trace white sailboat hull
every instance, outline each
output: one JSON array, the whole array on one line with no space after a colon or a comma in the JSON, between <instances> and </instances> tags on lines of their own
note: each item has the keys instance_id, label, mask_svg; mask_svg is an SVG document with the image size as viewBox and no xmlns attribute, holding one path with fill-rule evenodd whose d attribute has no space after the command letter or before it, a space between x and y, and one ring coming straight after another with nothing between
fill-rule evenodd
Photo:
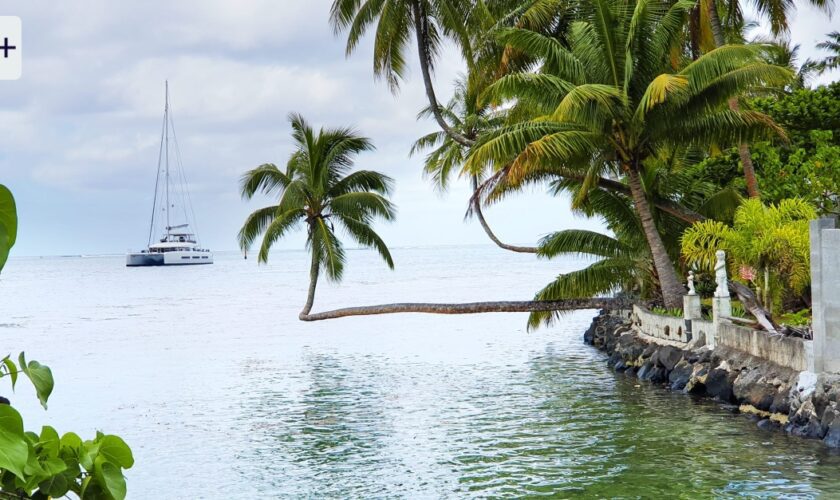
<instances>
[{"instance_id":1,"label":"white sailboat hull","mask_svg":"<svg viewBox=\"0 0 840 500\"><path fill-rule=\"evenodd\" d=\"M131 267L165 266L180 265L192 265L213 264L213 253L206 251L184 250L161 253L145 252L128 254L126 258L126 266Z\"/></svg>"}]
</instances>

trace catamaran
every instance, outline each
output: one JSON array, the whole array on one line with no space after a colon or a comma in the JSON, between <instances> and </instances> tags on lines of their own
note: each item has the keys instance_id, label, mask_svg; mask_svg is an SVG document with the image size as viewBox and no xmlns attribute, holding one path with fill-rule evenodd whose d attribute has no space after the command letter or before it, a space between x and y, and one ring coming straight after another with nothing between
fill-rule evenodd
<instances>
[{"instance_id":1,"label":"catamaran","mask_svg":"<svg viewBox=\"0 0 840 500\"><path fill-rule=\"evenodd\" d=\"M191 228L190 219L193 227L195 218L187 186L170 110L168 83L166 81L166 93L163 126L156 178L152 217L146 249L139 252L128 253L126 257L126 265L130 267L149 266L213 264L213 254L207 249L201 247L195 232ZM152 241L155 234L161 235L157 241ZM174 155L170 154L170 147L174 149ZM170 166L170 156L175 160Z\"/></svg>"}]
</instances>

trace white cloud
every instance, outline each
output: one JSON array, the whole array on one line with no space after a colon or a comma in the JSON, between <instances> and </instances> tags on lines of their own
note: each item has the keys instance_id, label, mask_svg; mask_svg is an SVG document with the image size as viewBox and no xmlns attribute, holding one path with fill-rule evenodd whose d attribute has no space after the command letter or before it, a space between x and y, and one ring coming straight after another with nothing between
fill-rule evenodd
<instances>
[{"instance_id":1,"label":"white cloud","mask_svg":"<svg viewBox=\"0 0 840 500\"><path fill-rule=\"evenodd\" d=\"M395 200L401 208L398 223L381 228L391 244L487 243L478 224L462 222L468 190L465 182L456 183L450 193L440 196L421 176L422 157L407 158L411 143L436 125L414 119L426 102L419 71L412 71L399 96L392 96L384 83L373 81L370 40L363 41L355 55L345 61L343 37L335 37L328 23L331 0L302 1L252 0L149 0L144 2L7 0L0 13L22 16L25 42L24 79L3 83L0 111L0 179L15 189L23 218L17 254L117 252L142 240L152 194L163 105L163 81L169 78L181 152L194 195L203 240L215 248L233 248L235 234L246 213L259 203L242 203L236 190L240 173L263 162L283 163L289 153L287 112L299 111L317 126L353 125L376 142L378 150L359 159L359 167L379 169L398 179ZM513 242L532 243L546 231L577 225L598 226L571 217L567 202L534 192L514 198L488 210L488 217L501 235ZM818 57L812 45L833 28L825 16L805 7L793 27L793 41L803 44L803 57ZM444 102L450 92L450 83L463 68L456 52L446 50L436 70L438 97ZM106 241L96 235L105 227L111 236Z\"/></svg>"}]
</instances>

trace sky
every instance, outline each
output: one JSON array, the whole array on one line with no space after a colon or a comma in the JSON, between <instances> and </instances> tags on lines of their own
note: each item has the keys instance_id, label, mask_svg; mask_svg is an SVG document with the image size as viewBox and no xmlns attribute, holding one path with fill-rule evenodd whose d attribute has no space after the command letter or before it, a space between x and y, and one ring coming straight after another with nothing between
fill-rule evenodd
<instances>
[{"instance_id":1,"label":"sky","mask_svg":"<svg viewBox=\"0 0 840 500\"><path fill-rule=\"evenodd\" d=\"M378 150L359 156L356 167L381 171L396 179L397 222L376 226L390 246L484 244L488 241L476 220L463 220L470 188L464 179L442 194L422 175L422 157L408 157L413 141L436 128L432 121L417 121L416 114L426 103L419 69L413 66L398 95L393 95L384 82L373 79L371 40L365 40L354 54L346 58L344 37L335 35L327 22L331 0L166 0L115 2L107 0L4 0L0 14L20 16L23 24L23 77L17 81L0 81L0 179L16 196L20 222L14 256L119 253L145 246L152 205L164 99L164 81L169 80L173 115L202 243L214 250L235 250L237 233L248 213L271 200L241 201L237 183L243 172L265 162L284 164L291 151L287 113L300 112L315 126L352 126L372 139ZM600 222L572 216L565 201L534 189L486 210L486 216L500 237L510 243L531 244L550 231L574 227L600 230ZM802 45L800 57L821 57L814 45L839 23L809 7L801 7L792 23L791 40ZM463 63L454 51L444 51L435 74L438 96L445 102ZM278 248L301 248L302 232L278 244ZM836 73L823 76L816 84L838 78Z\"/></svg>"}]
</instances>

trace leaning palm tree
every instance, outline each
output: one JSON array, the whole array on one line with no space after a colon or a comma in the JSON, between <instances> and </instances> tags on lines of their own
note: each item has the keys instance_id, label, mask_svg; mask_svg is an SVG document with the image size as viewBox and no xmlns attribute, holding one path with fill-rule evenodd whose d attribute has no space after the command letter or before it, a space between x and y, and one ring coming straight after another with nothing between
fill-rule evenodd
<instances>
[{"instance_id":1,"label":"leaning palm tree","mask_svg":"<svg viewBox=\"0 0 840 500\"><path fill-rule=\"evenodd\" d=\"M572 229L552 233L541 239L538 256L551 259L559 256L580 255L597 259L590 266L562 274L536 294L536 300L560 300L571 297L592 296L613 292L636 298L645 303L661 301L658 279L642 225L634 209L632 197L626 192L599 186L591 190L577 179L555 177L548 183L552 194L566 193L573 201L572 208L581 215L600 218L612 234ZM650 161L643 182L645 192L650 199L678 200L680 206L716 221L730 221L742 199L736 191L728 188L721 190L715 183L704 180L696 175L698 151L674 151L669 156ZM680 252L680 239L690 223L677 214L656 209L656 224L671 259L678 259ZM529 326L534 327L541 323L549 324L559 316L552 312L534 312L529 319Z\"/></svg>"},{"instance_id":2,"label":"leaning palm tree","mask_svg":"<svg viewBox=\"0 0 840 500\"><path fill-rule=\"evenodd\" d=\"M599 178L621 176L625 180L651 252L666 307L680 307L684 291L655 222L655 215L642 181L652 161L664 151L690 147L700 148L761 138L784 133L768 116L752 111L729 109L728 100L744 93L789 83L790 71L763 62L756 47L732 45L720 47L689 63L673 51L679 46L687 13L695 2L681 0L671 5L654 1L594 0L581 14L581 20L572 25L567 48L554 38L523 29L506 30L502 35L505 42L517 49L539 55L543 62L540 72L524 72L504 76L488 90L495 100L530 100L540 103L534 109L551 109L548 113L503 128L480 139L480 144L472 148L467 164L472 171L483 171L489 163L497 168L508 168L513 179L537 170L555 167L581 176L593 187Z\"/></svg>"},{"instance_id":3,"label":"leaning palm tree","mask_svg":"<svg viewBox=\"0 0 840 500\"><path fill-rule=\"evenodd\" d=\"M417 140L410 150L411 156L428 150L424 160L424 173L439 191L446 191L454 174L467 174L471 181L474 194L471 198L467 215L475 215L486 234L496 245L503 249L520 253L536 253L538 248L508 244L498 238L485 219L477 189L484 173L468 173L463 171L463 165L469 153L469 147L458 142L451 136L443 131L434 131ZM456 82L454 95L447 106L440 111L453 128L465 137L474 138L498 128L504 124L505 115L493 110L485 103L480 103L476 82L464 75ZM433 113L431 106L427 106L419 114L419 118L427 117Z\"/></svg>"},{"instance_id":4,"label":"leaning palm tree","mask_svg":"<svg viewBox=\"0 0 840 500\"><path fill-rule=\"evenodd\" d=\"M459 121L450 108L440 104L433 85L432 74L436 60L445 39L457 46L467 64L472 99L502 69L527 68L530 62L519 54L513 54L496 44L492 34L498 26L521 26L554 32L564 32L575 3L564 0L499 0L475 3L452 0L334 0L331 8L330 23L336 33L347 31L346 55L350 55L358 46L363 36L369 31L374 31L373 69L375 77L386 79L393 93L397 91L406 72L407 62L406 52L413 37L429 105L420 117L433 117L452 146L444 144L449 153L462 155L475 143L476 135L464 127L467 120ZM480 203L477 177L471 176L474 192L468 214L475 214L488 237L502 249L533 254L537 248L505 244L495 235L485 220ZM456 100L466 97L455 94Z\"/></svg>"},{"instance_id":5,"label":"leaning palm tree","mask_svg":"<svg viewBox=\"0 0 840 500\"><path fill-rule=\"evenodd\" d=\"M278 202L255 211L247 218L238 236L240 247L246 250L262 235L258 261L267 263L272 245L302 223L307 229L307 247L311 253L310 282L306 302L299 316L302 321L313 321L351 316L399 313L470 314L492 312L522 312L606 308L616 306L618 301L610 298L574 299L559 301L501 301L454 304L420 303L402 303L346 308L311 314L318 279L323 268L329 280L341 280L345 262L343 246L336 233L335 226L339 226L360 245L375 249L392 269L393 261L387 246L370 226L376 218L392 220L396 209L386 197L391 189L392 179L380 173L363 170L351 172L354 157L359 153L373 149L371 142L351 129L322 129L316 134L301 116L292 113L290 118L295 146L284 171L272 164L264 164L246 173L242 178L241 191L244 199L250 199L258 193L277 196Z\"/></svg>"},{"instance_id":6,"label":"leaning palm tree","mask_svg":"<svg viewBox=\"0 0 840 500\"><path fill-rule=\"evenodd\" d=\"M394 265L390 252L381 238L371 227L375 219L393 220L396 208L386 197L391 191L392 179L384 174L367 170L351 171L354 157L360 153L374 149L372 142L349 128L322 129L317 132L298 114L290 114L289 119L292 126L295 149L288 161L284 172L274 164L264 164L246 173L242 178L241 191L243 198L250 199L257 193L279 196L278 203L254 211L246 220L239 234L239 246L245 251L262 235L258 258L259 262L267 262L272 245L297 227L305 224L307 231L307 247L311 253L310 282L306 303L300 315L302 320L311 312L320 271L324 270L328 279L336 281L341 280L345 262L344 246L336 234L336 225L361 246L375 249L391 269Z\"/></svg>"},{"instance_id":7,"label":"leaning palm tree","mask_svg":"<svg viewBox=\"0 0 840 500\"><path fill-rule=\"evenodd\" d=\"M397 91L406 71L406 51L412 38L416 41L419 61L427 96L432 113L441 129L461 144L470 145L473 141L459 133L446 121L433 87L432 74L436 56L439 52L445 37L459 44L468 60L472 59L468 52L470 44L466 21L468 13L467 4L453 0L334 0L331 8L330 21L336 33L348 31L346 51L348 55L354 51L365 34L375 23L374 48L374 73L376 77L384 78L393 92Z\"/></svg>"}]
</instances>

